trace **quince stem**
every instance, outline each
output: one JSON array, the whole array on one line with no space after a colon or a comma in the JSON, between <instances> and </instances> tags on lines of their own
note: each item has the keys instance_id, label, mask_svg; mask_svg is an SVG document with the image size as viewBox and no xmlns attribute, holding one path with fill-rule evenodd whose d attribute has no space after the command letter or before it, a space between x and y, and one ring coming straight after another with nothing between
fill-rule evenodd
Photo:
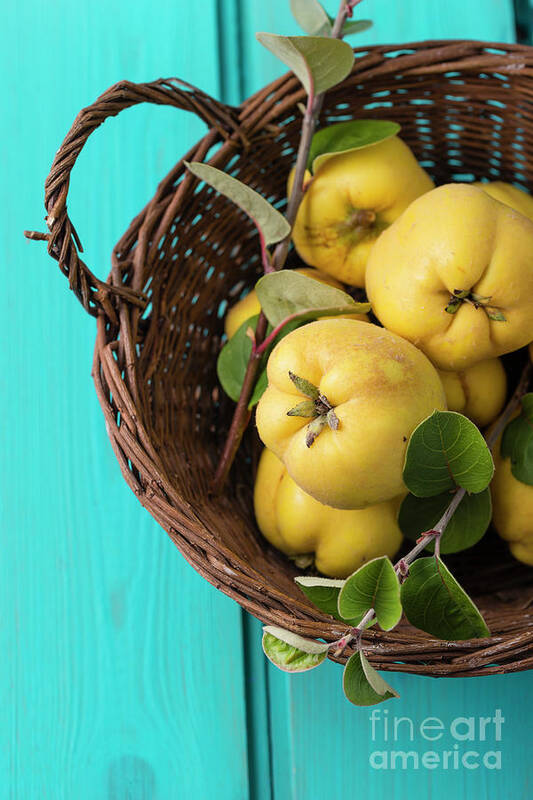
<instances>
[{"instance_id":1,"label":"quince stem","mask_svg":"<svg viewBox=\"0 0 533 800\"><path fill-rule=\"evenodd\" d=\"M482 308L490 319L494 321L506 321L506 317L497 307L490 304L491 296L483 296L468 290L463 290L455 289L446 306L445 311L450 314L455 314L464 301L472 305L477 309Z\"/></svg>"},{"instance_id":2,"label":"quince stem","mask_svg":"<svg viewBox=\"0 0 533 800\"><path fill-rule=\"evenodd\" d=\"M307 448L311 447L326 425L333 431L338 430L340 423L332 405L324 394L313 384L307 380L289 371L289 378L298 390L310 400L301 402L287 412L287 416L295 416L313 419L307 426L305 441Z\"/></svg>"}]
</instances>

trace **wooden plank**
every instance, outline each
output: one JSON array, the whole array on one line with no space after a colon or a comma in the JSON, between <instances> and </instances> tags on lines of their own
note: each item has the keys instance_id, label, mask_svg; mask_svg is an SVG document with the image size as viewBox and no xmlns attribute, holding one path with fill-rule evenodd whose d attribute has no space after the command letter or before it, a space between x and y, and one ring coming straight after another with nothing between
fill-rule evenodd
<instances>
[{"instance_id":1,"label":"wooden plank","mask_svg":"<svg viewBox=\"0 0 533 800\"><path fill-rule=\"evenodd\" d=\"M250 615L243 611L246 697L247 716L248 756L250 783L250 800L271 800L273 787L273 751L271 743L271 728L267 666L261 647L262 626Z\"/></svg>"},{"instance_id":2,"label":"wooden plank","mask_svg":"<svg viewBox=\"0 0 533 800\"><path fill-rule=\"evenodd\" d=\"M356 17L374 19L374 27L365 32L349 38L350 43L355 47L377 44L413 41L434 38L458 38L508 42L514 41L515 31L512 0L478 0L466 2L459 0L420 3L415 0L405 0L400 3L387 0L370 0L357 7ZM242 17L241 38L244 59L243 64L244 89L247 96L285 71L277 59L255 41L254 33L261 30L288 35L301 33L290 13L288 0L272 0L268 3L258 3L247 0L241 0ZM329 2L324 4L330 13L334 14L339 3Z\"/></svg>"},{"instance_id":3,"label":"wooden plank","mask_svg":"<svg viewBox=\"0 0 533 800\"><path fill-rule=\"evenodd\" d=\"M295 800L328 796L364 797L368 800L404 800L408 797L440 798L526 798L533 778L528 737L531 715L527 701L532 685L531 673L472 679L434 679L388 673L385 678L401 693L401 698L378 706L374 733L371 720L372 708L354 708L342 695L342 668L330 662L311 673L290 678L269 665L269 692L271 704L274 797L278 800ZM494 718L498 708L504 719L501 728L502 741L496 741L496 726L487 723L484 742L479 732L479 717ZM437 742L428 739L436 733L421 734L420 725L428 716L441 720L444 728ZM455 719L474 717L474 741L459 741L456 737L467 733L467 723L457 723L455 737L451 727ZM488 751L501 752L501 768L487 769L482 765ZM441 761L435 769L425 769L421 760L426 751L437 752ZM478 753L466 762L480 765L474 768L462 765L461 759L468 750ZM403 756L391 756L394 751L416 753L404 763ZM411 721L394 723L394 717L412 720L413 730L411 740ZM443 767L444 751L450 752L447 769ZM454 768L454 758L459 758L458 768ZM497 764L496 759L489 756L489 763ZM386 737L385 718L389 723Z\"/></svg>"},{"instance_id":4,"label":"wooden plank","mask_svg":"<svg viewBox=\"0 0 533 800\"><path fill-rule=\"evenodd\" d=\"M216 2L179 4L162 1L156 6L114 0L83 2L24 0L5 9L0 60L5 77L2 127L12 135L2 163L8 197L0 222L4 269L4 312L2 316L2 441L3 463L0 564L1 623L0 628L0 794L2 798L68 800L146 800L191 797L239 800L249 796L241 618L239 607L207 584L189 567L125 485L108 442L90 377L95 324L82 310L42 244L26 243L23 228L43 229L43 185L51 159L79 108L95 99L108 85L125 77L137 81L178 74L214 93L220 92ZM86 248L87 261L101 277L108 273L110 247L153 192L159 180L204 127L193 118L170 109L143 107L126 112L94 135L73 173L69 208Z\"/></svg>"},{"instance_id":5,"label":"wooden plank","mask_svg":"<svg viewBox=\"0 0 533 800\"><path fill-rule=\"evenodd\" d=\"M267 675L271 744L270 757L273 790L276 800L295 800L328 796L364 796L370 800L386 797L397 800L410 796L439 798L502 797L525 797L531 781L531 769L527 752L528 712L522 700L531 689L531 673L474 680L461 679L436 681L405 675L390 675L391 682L402 694L402 699L381 707L385 716L410 716L415 726L429 716L441 717L449 730L436 745L426 741L418 732L411 743L406 723L399 727L399 741L397 745L384 741L383 728L377 727L374 741L369 719L370 710L355 709L342 697L342 670L336 665L328 663L312 673L301 676L287 676L268 664ZM422 4L412 0L392 4L383 0L361 5L357 14L375 19L374 29L349 40L355 45L420 40L432 38L469 38L496 41L514 41L514 21L512 1L506 0ZM492 716L499 707L505 719L502 742L472 742L472 749L482 752L493 747L502 751L502 770L438 768L433 776L430 770L374 769L368 761L375 750L415 750L420 754L430 749L455 751L457 742L449 732L450 723L459 716ZM254 32L260 30L288 34L300 32L289 14L287 0L271 0L267 5L242 1L241 43L243 54L243 88L248 95L284 71L277 61L254 41ZM246 646L260 647L261 626L256 622L251 624L251 634ZM335 3L327 3L328 11L334 12Z\"/></svg>"}]
</instances>

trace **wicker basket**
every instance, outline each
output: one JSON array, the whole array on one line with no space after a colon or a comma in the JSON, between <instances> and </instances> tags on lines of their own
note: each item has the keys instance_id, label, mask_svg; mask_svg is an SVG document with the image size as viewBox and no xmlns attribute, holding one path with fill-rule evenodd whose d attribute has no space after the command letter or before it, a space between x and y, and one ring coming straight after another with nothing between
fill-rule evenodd
<instances>
[{"instance_id":1,"label":"wicker basket","mask_svg":"<svg viewBox=\"0 0 533 800\"><path fill-rule=\"evenodd\" d=\"M43 239L86 310L98 318L93 377L113 448L128 485L198 572L259 619L305 635L333 640L343 634L343 625L313 608L294 583L295 568L264 541L255 527L251 503L252 463L258 452L254 430L250 430L223 497L211 498L208 487L233 407L220 393L214 368L223 330L223 311L260 273L258 241L251 223L234 206L207 187L200 191L180 160L114 248L108 283L97 279L77 255L82 249L66 208L70 172L89 135L107 118L136 103L150 102L193 111L207 123L210 132L184 156L186 160L205 160L239 177L283 208L286 176L294 158L301 117L297 105L305 96L296 78L287 74L245 101L240 108L229 108L179 80L160 80L147 84L118 83L80 113L56 156L45 187L49 234L28 234ZM432 42L358 49L352 75L327 95L319 124L325 125L353 117L391 118L402 124L402 136L437 183L485 178L515 181L533 190L533 48L465 41ZM438 676L473 676L524 670L533 666L532 572L508 557L506 547L490 533L477 548L452 558L454 571L474 596L492 631L492 639L457 642L437 641L403 622L389 634L370 629L365 635L365 649L376 668Z\"/></svg>"}]
</instances>

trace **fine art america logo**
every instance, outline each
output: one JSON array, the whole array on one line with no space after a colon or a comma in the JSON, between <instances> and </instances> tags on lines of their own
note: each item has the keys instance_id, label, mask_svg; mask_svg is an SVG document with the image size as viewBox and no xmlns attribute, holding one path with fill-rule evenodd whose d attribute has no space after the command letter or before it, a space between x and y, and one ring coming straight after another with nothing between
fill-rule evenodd
<instances>
[{"instance_id":1,"label":"fine art america logo","mask_svg":"<svg viewBox=\"0 0 533 800\"><path fill-rule=\"evenodd\" d=\"M502 766L502 754L498 744L502 739L502 727L505 721L500 708L492 716L468 717L457 717L446 723L438 717L428 717L418 722L407 716L390 716L388 710L374 709L369 716L372 743L379 744L384 749L375 749L370 753L369 762L372 768L378 770L430 770L439 769L446 770L477 769L500 770Z\"/></svg>"}]
</instances>

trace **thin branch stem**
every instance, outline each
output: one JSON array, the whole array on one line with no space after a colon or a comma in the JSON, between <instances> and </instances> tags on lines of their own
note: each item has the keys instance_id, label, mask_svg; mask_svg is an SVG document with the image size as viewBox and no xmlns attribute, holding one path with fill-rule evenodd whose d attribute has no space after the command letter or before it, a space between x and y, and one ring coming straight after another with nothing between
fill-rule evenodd
<instances>
[{"instance_id":1,"label":"thin branch stem","mask_svg":"<svg viewBox=\"0 0 533 800\"><path fill-rule=\"evenodd\" d=\"M287 205L286 218L292 230L304 193L303 184L311 143L322 102L323 95L316 96L309 94L307 102L306 111L303 118L301 135L298 150L292 191ZM287 258L291 235L290 234L276 246L273 256L273 263L274 269L279 270L283 268Z\"/></svg>"},{"instance_id":2,"label":"thin branch stem","mask_svg":"<svg viewBox=\"0 0 533 800\"><path fill-rule=\"evenodd\" d=\"M341 0L339 8L331 33L331 38L342 38L342 30L347 18L351 15L356 4L362 0L359 0L354 4L353 0Z\"/></svg>"},{"instance_id":3,"label":"thin branch stem","mask_svg":"<svg viewBox=\"0 0 533 800\"><path fill-rule=\"evenodd\" d=\"M254 348L254 357L261 357L265 351L269 348L279 334L287 324L300 316L300 313L294 313L279 323L263 341L260 345Z\"/></svg>"},{"instance_id":4,"label":"thin branch stem","mask_svg":"<svg viewBox=\"0 0 533 800\"><path fill-rule=\"evenodd\" d=\"M260 361L253 353L252 347L252 354L249 360L238 402L235 408L232 420L221 456L218 463L212 485L213 494L219 494L222 489L251 416L248 406L253 389ZM264 339L267 327L267 321L264 315L260 314L256 328L256 341Z\"/></svg>"},{"instance_id":5,"label":"thin branch stem","mask_svg":"<svg viewBox=\"0 0 533 800\"><path fill-rule=\"evenodd\" d=\"M235 408L229 431L216 471L211 488L215 496L221 493L250 418L248 406L259 364L256 350L252 349L238 403ZM304 192L303 184L311 142L315 128L323 103L324 93L315 96L310 92L307 101L306 109L302 123L302 130L298 149L293 186L285 217L292 229ZM265 273L283 268L287 258L290 241L290 234L277 245L271 258L262 249L262 260ZM351 16L354 6L362 0L341 0L339 10L330 35L334 38L342 38L342 29L347 16ZM261 348L267 329L267 321L261 311L256 330L256 346Z\"/></svg>"},{"instance_id":6,"label":"thin branch stem","mask_svg":"<svg viewBox=\"0 0 533 800\"><path fill-rule=\"evenodd\" d=\"M414 561L426 548L429 543L435 540L435 556L440 557L440 540L458 506L466 494L466 489L458 488L455 492L451 501L439 520L431 531L422 533L415 546L395 564L394 569L401 579L406 577L405 567ZM533 371L533 365L528 361L522 372L520 380L512 396L486 438L487 447L492 451L498 440L500 435L510 420L519 403L521 398L527 391L530 378ZM360 635L362 631L375 617L374 609L369 609L357 627L338 640L330 643L330 649L334 648L334 656L339 657L347 646L357 638L356 648L360 649Z\"/></svg>"},{"instance_id":7,"label":"thin branch stem","mask_svg":"<svg viewBox=\"0 0 533 800\"><path fill-rule=\"evenodd\" d=\"M319 317L324 315L323 309L315 308L307 308L289 315L278 324L258 346L256 342L253 352L254 357L261 357L271 345L282 330L290 323L300 318L302 319L306 317L315 318L311 315L315 314ZM327 316L339 316L353 312L350 306L338 306L336 307L330 307L327 312Z\"/></svg>"},{"instance_id":8,"label":"thin branch stem","mask_svg":"<svg viewBox=\"0 0 533 800\"><path fill-rule=\"evenodd\" d=\"M275 271L273 266L271 257L267 247L265 243L264 237L260 232L260 240L261 254L263 270L264 274L267 274L271 272Z\"/></svg>"}]
</instances>

